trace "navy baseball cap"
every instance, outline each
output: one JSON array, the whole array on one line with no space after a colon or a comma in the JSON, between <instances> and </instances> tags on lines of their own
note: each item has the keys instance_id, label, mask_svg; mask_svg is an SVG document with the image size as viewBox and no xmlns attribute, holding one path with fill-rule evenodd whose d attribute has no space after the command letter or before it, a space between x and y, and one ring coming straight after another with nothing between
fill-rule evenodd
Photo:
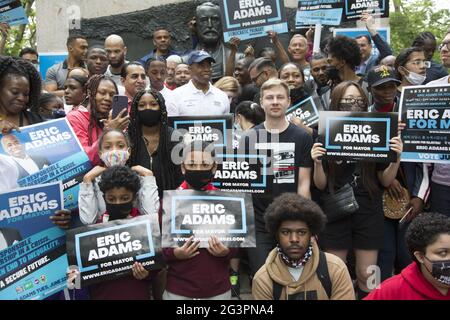
<instances>
[{"instance_id":1,"label":"navy baseball cap","mask_svg":"<svg viewBox=\"0 0 450 320\"><path fill-rule=\"evenodd\" d=\"M202 51L195 51L191 52L188 58L188 65L191 65L195 63L200 63L204 61L205 60L209 60L213 63L217 62L214 60L210 54L205 51L201 50Z\"/></svg>"}]
</instances>

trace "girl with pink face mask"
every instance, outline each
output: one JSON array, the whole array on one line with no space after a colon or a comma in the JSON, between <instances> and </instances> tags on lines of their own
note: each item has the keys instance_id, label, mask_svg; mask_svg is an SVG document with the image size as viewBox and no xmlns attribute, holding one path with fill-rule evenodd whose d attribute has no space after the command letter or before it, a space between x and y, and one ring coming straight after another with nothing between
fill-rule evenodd
<instances>
[{"instance_id":1,"label":"girl with pink face mask","mask_svg":"<svg viewBox=\"0 0 450 320\"><path fill-rule=\"evenodd\" d=\"M99 156L102 162L102 165L97 166L84 176L83 181L80 185L79 197L78 197L80 220L85 224L95 224L101 216L106 210L106 206L103 198L103 194L100 190L98 183L101 175L107 168L114 166L126 166L131 152L129 140L126 134L120 130L108 130L103 132L99 140ZM159 210L159 200L158 191L155 178L152 171L140 166L130 168L140 175L141 181L141 188L138 194L136 207L140 208L141 214L156 214Z\"/></svg>"}]
</instances>

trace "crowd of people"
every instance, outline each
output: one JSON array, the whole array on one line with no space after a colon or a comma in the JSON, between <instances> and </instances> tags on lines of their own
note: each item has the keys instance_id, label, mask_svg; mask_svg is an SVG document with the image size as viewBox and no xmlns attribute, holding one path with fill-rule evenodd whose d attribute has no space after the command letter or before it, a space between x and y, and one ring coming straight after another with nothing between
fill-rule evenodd
<instances>
[{"instance_id":1,"label":"crowd of people","mask_svg":"<svg viewBox=\"0 0 450 320\"><path fill-rule=\"evenodd\" d=\"M181 53L171 46L171 29L161 27L153 31L154 50L140 59L127 60L127 49L124 39L118 35L108 35L103 46L89 46L88 39L80 35L70 36L67 41L68 59L48 69L44 82L37 68L39 55L34 49L24 48L18 57L0 56L0 124L3 150L13 149L12 142L5 139L9 133L22 127L66 116L94 168L84 176L79 193L78 210L60 212L52 219L61 228L71 228L76 215L86 225L153 214L161 219L164 190L217 190L212 184L217 166L214 152L203 144L192 143L185 146L181 165L172 160L172 153L178 141L173 142L169 116L213 116L235 114L234 148L251 148L248 133L259 132L279 144L271 148L283 148L294 155L292 160L293 176L274 176L272 193L253 194L256 230L256 248L244 249L228 248L215 237L211 237L208 248L201 248L193 238L181 247L162 249L167 266L158 272L150 272L136 262L131 276L89 287L84 294L88 299L153 299L180 300L205 299L226 300L239 295L239 283L247 264L254 298L267 300L362 299L427 299L450 300L450 291L450 164L402 163L401 123L398 135L390 140L390 148L397 156L391 164L360 161L334 161L324 158L326 151L316 126L308 127L298 117L287 122L285 110L311 96L322 111L398 112L402 87L420 85L450 85L450 29L440 44L431 32L420 32L409 47L395 54L386 41L376 32L371 15L362 16L370 35L357 37L335 36L324 41L321 52L313 52L313 31L309 30L306 35L294 34L286 49L273 31L268 33L273 45L256 54L250 47L243 53L238 52L239 39L233 39L228 46L222 43L216 5L205 3L196 10L197 32L193 39L193 50ZM347 217L333 218L334 208L327 205L327 198L342 191L351 192L359 208ZM385 216L383 202L385 193L399 203L407 198L406 209L413 211L406 225ZM13 163L0 159L1 193L15 187L10 167L26 170L21 159ZM113 98L118 95L126 96L129 106L114 118L111 111ZM370 284L374 266L379 266L381 286ZM438 47L441 63L431 59Z\"/></svg>"}]
</instances>

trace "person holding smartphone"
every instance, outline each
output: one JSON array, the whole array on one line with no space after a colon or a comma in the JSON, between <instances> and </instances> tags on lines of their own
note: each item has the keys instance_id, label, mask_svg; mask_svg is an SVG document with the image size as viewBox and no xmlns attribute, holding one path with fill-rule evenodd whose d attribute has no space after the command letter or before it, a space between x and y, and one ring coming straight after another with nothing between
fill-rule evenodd
<instances>
[{"instance_id":1,"label":"person holding smartphone","mask_svg":"<svg viewBox=\"0 0 450 320\"><path fill-rule=\"evenodd\" d=\"M98 152L98 141L104 129L114 129L125 130L128 126L130 119L125 108L120 112L117 117L113 117L112 110L113 97L118 94L118 89L116 84L113 79L104 75L93 75L86 85L87 91L87 98L85 103L79 106L69 113L67 118L74 130L83 148L87 154L92 165L95 166L102 164Z\"/></svg>"}]
</instances>

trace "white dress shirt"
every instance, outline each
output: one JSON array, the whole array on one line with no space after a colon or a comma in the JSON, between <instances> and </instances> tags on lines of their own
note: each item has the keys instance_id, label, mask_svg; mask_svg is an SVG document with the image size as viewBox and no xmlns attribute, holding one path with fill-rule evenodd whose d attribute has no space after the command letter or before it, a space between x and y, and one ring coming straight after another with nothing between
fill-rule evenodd
<instances>
[{"instance_id":1,"label":"white dress shirt","mask_svg":"<svg viewBox=\"0 0 450 320\"><path fill-rule=\"evenodd\" d=\"M169 117L182 116L213 116L230 114L230 103L228 97L224 92L210 84L208 91L205 94L203 91L196 88L191 80L187 84L172 91L173 95L172 99L167 104L167 109Z\"/></svg>"}]
</instances>

